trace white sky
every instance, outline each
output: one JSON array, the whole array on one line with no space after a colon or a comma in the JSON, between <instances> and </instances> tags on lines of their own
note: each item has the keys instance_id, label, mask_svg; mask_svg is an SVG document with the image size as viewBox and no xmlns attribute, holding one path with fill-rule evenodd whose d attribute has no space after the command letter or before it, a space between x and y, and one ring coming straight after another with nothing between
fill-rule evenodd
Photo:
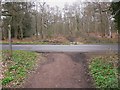
<instances>
[{"instance_id":1,"label":"white sky","mask_svg":"<svg viewBox=\"0 0 120 90\"><path fill-rule=\"evenodd\" d=\"M93 1L94 2L99 1L104 2L108 2L112 1L112 0L1 0L3 1L12 2L10 1L18 2L25 1L25 2L29 1L33 1L44 2L44 1L51 6L56 6L56 5L60 7L61 8L65 7L64 6L64 4L68 3L66 4L71 4L77 1L80 2L89 2ZM114 1L116 2L120 1L120 0L113 0Z\"/></svg>"},{"instance_id":2,"label":"white sky","mask_svg":"<svg viewBox=\"0 0 120 90\"><path fill-rule=\"evenodd\" d=\"M65 7L64 6L64 4L68 3L66 4L71 4L75 2L77 0L36 0L39 1L44 1L51 6L56 6L56 5L60 7L61 8Z\"/></svg>"},{"instance_id":3,"label":"white sky","mask_svg":"<svg viewBox=\"0 0 120 90\"><path fill-rule=\"evenodd\" d=\"M60 7L61 8L63 8L66 3L70 5L75 2L92 2L90 1L95 2L99 2L97 1L104 2L111 2L112 0L37 0L35 1L44 2L44 1L51 6L56 6L56 5ZM120 0L113 0L114 1L120 1Z\"/></svg>"}]
</instances>

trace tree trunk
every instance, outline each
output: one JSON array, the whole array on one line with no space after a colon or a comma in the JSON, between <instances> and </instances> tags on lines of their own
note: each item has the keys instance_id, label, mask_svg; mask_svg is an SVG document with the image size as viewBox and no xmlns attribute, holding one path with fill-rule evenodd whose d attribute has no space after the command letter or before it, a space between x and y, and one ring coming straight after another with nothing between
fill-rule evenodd
<instances>
[{"instance_id":1,"label":"tree trunk","mask_svg":"<svg viewBox=\"0 0 120 90\"><path fill-rule=\"evenodd\" d=\"M14 26L15 35L14 33L15 36L14 36L17 40L18 36L18 24L15 28Z\"/></svg>"},{"instance_id":2,"label":"tree trunk","mask_svg":"<svg viewBox=\"0 0 120 90\"><path fill-rule=\"evenodd\" d=\"M38 25L37 18L37 12L35 16L36 24L36 39L38 39L38 30L37 23Z\"/></svg>"},{"instance_id":3,"label":"tree trunk","mask_svg":"<svg viewBox=\"0 0 120 90\"><path fill-rule=\"evenodd\" d=\"M20 39L22 40L23 38L23 32L22 25L19 26L21 35Z\"/></svg>"},{"instance_id":4,"label":"tree trunk","mask_svg":"<svg viewBox=\"0 0 120 90\"><path fill-rule=\"evenodd\" d=\"M105 31L103 27L103 23L102 10L101 5L99 3L100 15L101 28L102 37L106 36L105 35Z\"/></svg>"},{"instance_id":5,"label":"tree trunk","mask_svg":"<svg viewBox=\"0 0 120 90\"><path fill-rule=\"evenodd\" d=\"M45 38L43 36L43 15L41 15L41 29L40 31L41 39Z\"/></svg>"}]
</instances>

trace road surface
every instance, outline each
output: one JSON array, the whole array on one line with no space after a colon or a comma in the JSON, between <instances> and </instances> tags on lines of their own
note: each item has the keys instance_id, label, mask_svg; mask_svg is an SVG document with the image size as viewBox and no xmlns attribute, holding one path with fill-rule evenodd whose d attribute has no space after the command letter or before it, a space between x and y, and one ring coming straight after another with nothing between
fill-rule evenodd
<instances>
[{"instance_id":1,"label":"road surface","mask_svg":"<svg viewBox=\"0 0 120 90\"><path fill-rule=\"evenodd\" d=\"M108 51L118 52L118 45L89 45L85 44L87 45L12 45L12 49L15 50L24 50L29 51L44 52L108 52L106 51L110 52ZM3 47L1 49L5 50L9 50L9 45L0 45L0 47Z\"/></svg>"}]
</instances>

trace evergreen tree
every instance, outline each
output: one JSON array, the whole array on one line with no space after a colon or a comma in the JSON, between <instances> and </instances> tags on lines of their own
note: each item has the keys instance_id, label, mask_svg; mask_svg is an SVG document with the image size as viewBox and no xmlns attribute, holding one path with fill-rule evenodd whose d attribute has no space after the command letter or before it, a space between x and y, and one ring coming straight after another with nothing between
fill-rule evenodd
<instances>
[{"instance_id":1,"label":"evergreen tree","mask_svg":"<svg viewBox=\"0 0 120 90\"><path fill-rule=\"evenodd\" d=\"M112 2L111 6L112 8L112 14L114 15L115 21L117 25L118 31L119 34L120 32L120 1L118 2Z\"/></svg>"},{"instance_id":2,"label":"evergreen tree","mask_svg":"<svg viewBox=\"0 0 120 90\"><path fill-rule=\"evenodd\" d=\"M12 36L13 38L22 39L25 37L33 35L33 33L31 31L31 23L32 25L31 20L32 20L30 10L31 12L32 4L29 2L6 2L2 4L4 12L2 12L3 17L4 15L3 23L3 27L2 31L3 29L3 33L2 35L7 38L7 35L4 36L4 32L6 32L7 34L8 27L7 27L9 23L11 26L12 32ZM11 22L8 21L10 21L10 17L12 18ZM12 16L9 16L10 15Z\"/></svg>"}]
</instances>

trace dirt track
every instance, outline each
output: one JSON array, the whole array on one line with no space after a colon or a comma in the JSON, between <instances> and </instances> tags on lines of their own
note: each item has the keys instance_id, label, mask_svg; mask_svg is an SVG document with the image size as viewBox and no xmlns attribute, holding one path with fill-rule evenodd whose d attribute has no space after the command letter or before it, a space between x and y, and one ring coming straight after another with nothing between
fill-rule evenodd
<instances>
[{"instance_id":1,"label":"dirt track","mask_svg":"<svg viewBox=\"0 0 120 90\"><path fill-rule=\"evenodd\" d=\"M90 76L88 74L87 65L86 63L87 59L85 55L86 54L74 53L49 53L44 55L47 57L47 61L39 65L36 71L37 72L32 73L29 78L25 81L24 88L88 88L93 87L92 85Z\"/></svg>"}]
</instances>

